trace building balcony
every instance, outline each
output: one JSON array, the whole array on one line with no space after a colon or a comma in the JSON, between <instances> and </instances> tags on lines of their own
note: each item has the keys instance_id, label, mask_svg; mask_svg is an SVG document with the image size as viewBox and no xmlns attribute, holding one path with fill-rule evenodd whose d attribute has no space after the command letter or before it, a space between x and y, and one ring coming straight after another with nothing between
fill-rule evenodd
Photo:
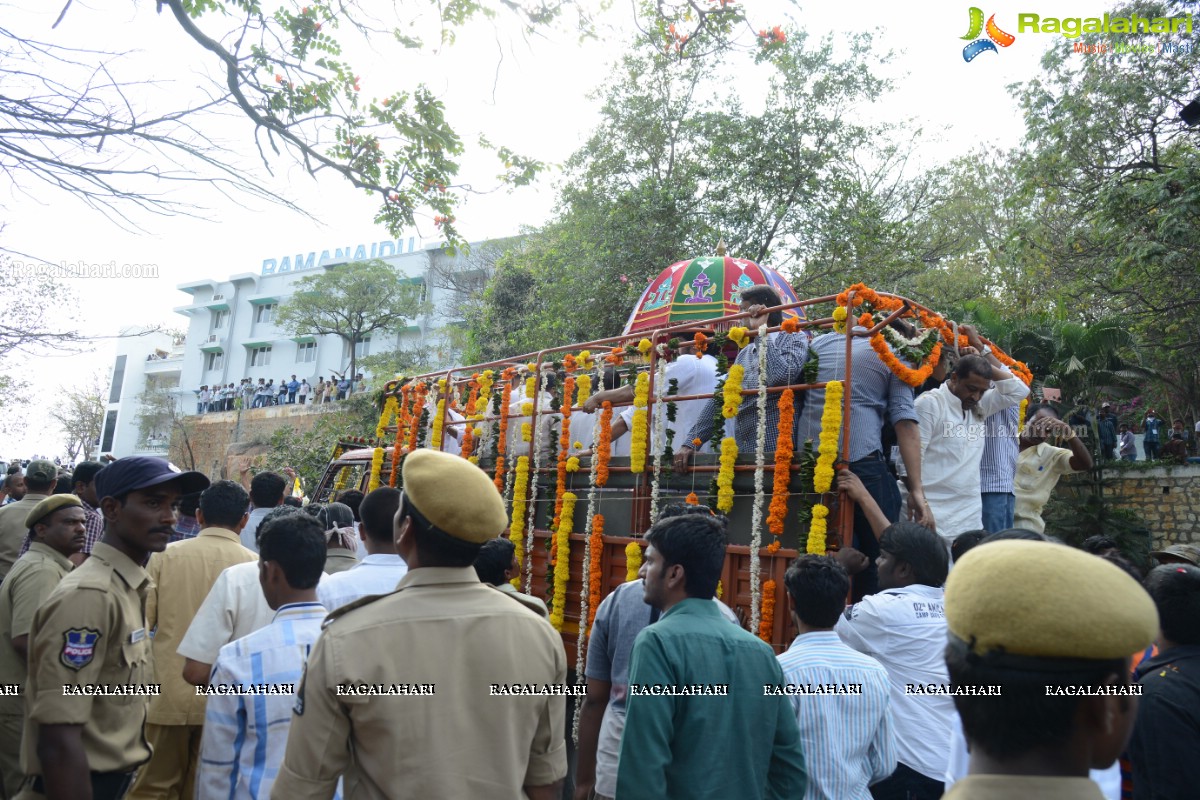
<instances>
[{"instance_id":1,"label":"building balcony","mask_svg":"<svg viewBox=\"0 0 1200 800\"><path fill-rule=\"evenodd\" d=\"M147 358L144 368L145 375L158 375L178 373L181 372L183 364L183 352L175 353L174 352L166 355L154 354Z\"/></svg>"},{"instance_id":2,"label":"building balcony","mask_svg":"<svg viewBox=\"0 0 1200 800\"><path fill-rule=\"evenodd\" d=\"M220 332L211 333L200 340L199 345L200 350L207 352L225 351L228 338L227 334Z\"/></svg>"}]
</instances>

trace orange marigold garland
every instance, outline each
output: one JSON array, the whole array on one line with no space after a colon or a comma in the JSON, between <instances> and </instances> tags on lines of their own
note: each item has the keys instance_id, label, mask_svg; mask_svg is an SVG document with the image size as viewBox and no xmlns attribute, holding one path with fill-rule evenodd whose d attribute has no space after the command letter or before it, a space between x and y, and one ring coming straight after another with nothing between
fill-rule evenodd
<instances>
[{"instance_id":1,"label":"orange marigold garland","mask_svg":"<svg viewBox=\"0 0 1200 800\"><path fill-rule=\"evenodd\" d=\"M779 538L783 532L789 493L790 470L794 447L792 436L794 409L794 393L792 389L788 389L781 393L778 406L780 417L773 481L773 493L766 522L769 532L776 538L768 547L768 552L774 553L782 547Z\"/></svg>"},{"instance_id":2,"label":"orange marigold garland","mask_svg":"<svg viewBox=\"0 0 1200 800\"><path fill-rule=\"evenodd\" d=\"M512 380L516 373L515 368L509 367L503 371L501 377L504 383L502 395L497 435L497 458L493 482L499 491L503 492L504 488L505 460L506 454L508 421L512 390Z\"/></svg>"},{"instance_id":3,"label":"orange marigold garland","mask_svg":"<svg viewBox=\"0 0 1200 800\"><path fill-rule=\"evenodd\" d=\"M397 431L394 443L388 482L389 486L394 488L397 483L400 459L404 450L404 444L409 427L412 423L409 407L410 397L413 393L411 384L405 384L401 389L401 398L399 404L397 416Z\"/></svg>"},{"instance_id":4,"label":"orange marigold garland","mask_svg":"<svg viewBox=\"0 0 1200 800\"><path fill-rule=\"evenodd\" d=\"M604 517L600 514L594 514L589 544L590 557L588 586L589 600L587 623L587 627L590 632L596 612L601 601L602 581L603 530L604 524Z\"/></svg>"},{"instance_id":5,"label":"orange marigold garland","mask_svg":"<svg viewBox=\"0 0 1200 800\"><path fill-rule=\"evenodd\" d=\"M771 643L774 618L776 584L774 580L767 580L763 585L762 590L761 613L758 634L761 639L768 644Z\"/></svg>"},{"instance_id":6,"label":"orange marigold garland","mask_svg":"<svg viewBox=\"0 0 1200 800\"><path fill-rule=\"evenodd\" d=\"M699 359L705 355L708 340L706 335L701 332L697 332L694 337L695 351L695 357Z\"/></svg>"},{"instance_id":7,"label":"orange marigold garland","mask_svg":"<svg viewBox=\"0 0 1200 800\"><path fill-rule=\"evenodd\" d=\"M598 488L607 485L609 474L609 462L611 457L612 425L613 408L610 401L605 401L602 406L599 431L595 455L597 462L597 475L595 484Z\"/></svg>"},{"instance_id":8,"label":"orange marigold garland","mask_svg":"<svg viewBox=\"0 0 1200 800\"><path fill-rule=\"evenodd\" d=\"M699 505L699 498L695 492L690 492L685 499L685 503L691 505Z\"/></svg>"}]
</instances>

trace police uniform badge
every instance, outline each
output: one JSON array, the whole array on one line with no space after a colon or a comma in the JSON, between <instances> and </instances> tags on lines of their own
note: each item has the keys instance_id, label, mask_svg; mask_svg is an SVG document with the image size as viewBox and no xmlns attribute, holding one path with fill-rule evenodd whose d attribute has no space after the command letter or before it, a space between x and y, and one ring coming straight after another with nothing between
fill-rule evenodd
<instances>
[{"instance_id":1,"label":"police uniform badge","mask_svg":"<svg viewBox=\"0 0 1200 800\"><path fill-rule=\"evenodd\" d=\"M64 644L60 657L61 662L67 667L77 671L88 665L94 659L96 644L102 635L100 631L88 628L83 629L69 629L63 633Z\"/></svg>"}]
</instances>

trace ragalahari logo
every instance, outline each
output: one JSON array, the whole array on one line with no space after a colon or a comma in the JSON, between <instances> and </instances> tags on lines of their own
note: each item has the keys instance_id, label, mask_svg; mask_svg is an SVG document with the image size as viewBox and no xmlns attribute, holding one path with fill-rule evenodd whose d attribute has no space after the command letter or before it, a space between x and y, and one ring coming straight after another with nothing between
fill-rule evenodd
<instances>
[{"instance_id":1,"label":"ragalahari logo","mask_svg":"<svg viewBox=\"0 0 1200 800\"><path fill-rule=\"evenodd\" d=\"M995 14L988 18L985 27L983 10L972 6L969 10L970 20L969 32L961 38L965 40L973 40L963 48L963 58L968 63L982 53L987 51L998 52L997 45L1001 47L1007 47L1013 44L1016 37L1003 31L995 24ZM981 33L986 30L987 38L979 38Z\"/></svg>"}]
</instances>

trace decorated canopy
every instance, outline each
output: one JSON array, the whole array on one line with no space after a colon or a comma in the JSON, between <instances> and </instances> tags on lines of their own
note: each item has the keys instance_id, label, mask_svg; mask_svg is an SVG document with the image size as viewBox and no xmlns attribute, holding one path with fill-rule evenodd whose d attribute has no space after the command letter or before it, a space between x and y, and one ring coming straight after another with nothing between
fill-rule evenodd
<instances>
[{"instance_id":1,"label":"decorated canopy","mask_svg":"<svg viewBox=\"0 0 1200 800\"><path fill-rule=\"evenodd\" d=\"M770 285L779 292L785 304L798 301L789 283L776 271L747 260L718 255L677 262L664 270L650 283L635 307L625 327L625 333L650 330L692 320L701 320L739 313L742 290L758 284ZM805 318L803 308L785 310L785 317Z\"/></svg>"}]
</instances>

